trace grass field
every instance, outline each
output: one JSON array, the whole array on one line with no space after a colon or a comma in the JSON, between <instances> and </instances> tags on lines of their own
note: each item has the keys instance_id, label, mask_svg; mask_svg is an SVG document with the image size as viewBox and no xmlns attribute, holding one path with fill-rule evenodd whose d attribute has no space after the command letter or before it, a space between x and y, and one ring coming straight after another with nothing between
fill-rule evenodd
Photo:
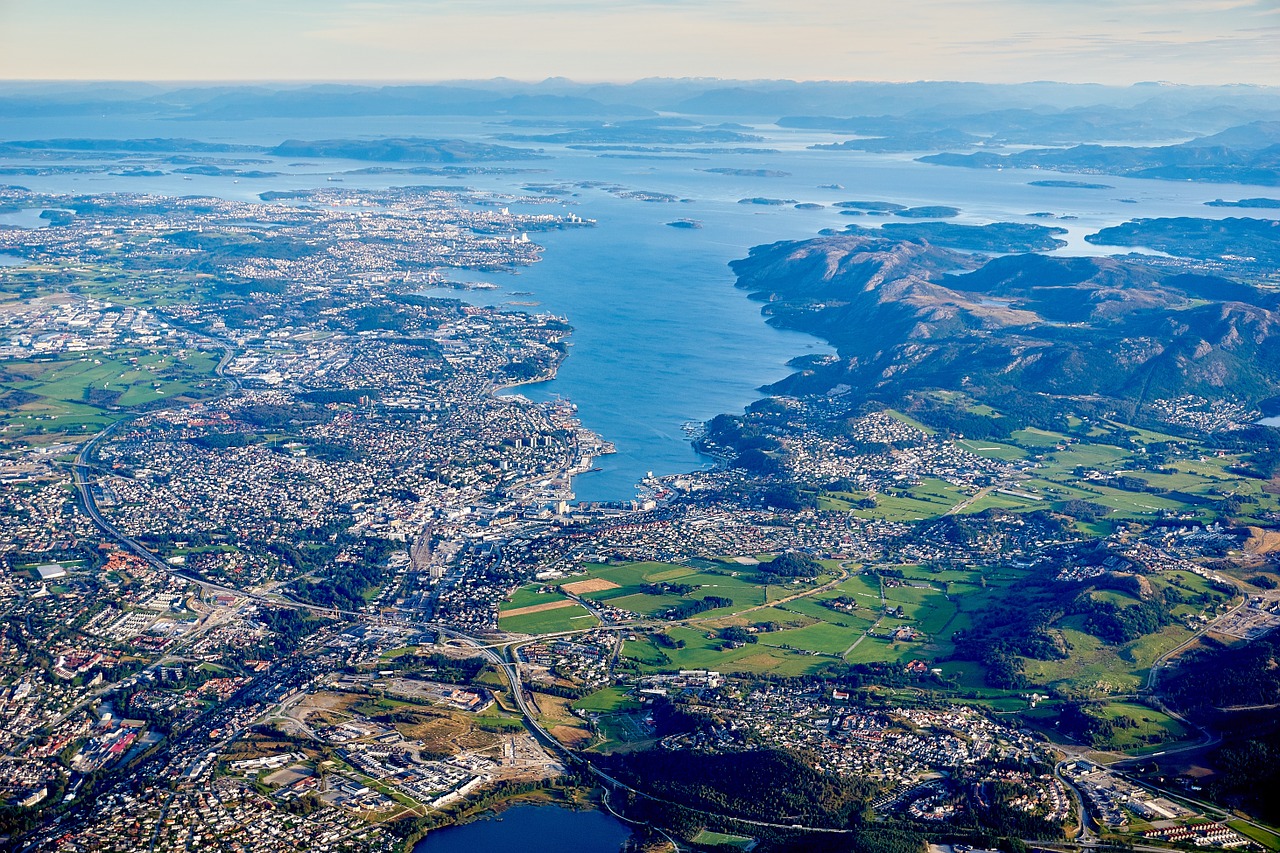
<instances>
[{"instance_id":1,"label":"grass field","mask_svg":"<svg viewBox=\"0 0 1280 853\"><path fill-rule=\"evenodd\" d=\"M1280 835L1253 825L1243 820L1233 820L1226 822L1228 826L1243 835L1252 839L1268 850L1280 850Z\"/></svg>"},{"instance_id":2,"label":"grass field","mask_svg":"<svg viewBox=\"0 0 1280 853\"><path fill-rule=\"evenodd\" d=\"M745 849L752 844L753 839L749 837L727 834L704 829L691 839L694 844L710 846L720 845Z\"/></svg>"},{"instance_id":3,"label":"grass field","mask_svg":"<svg viewBox=\"0 0 1280 853\"><path fill-rule=\"evenodd\" d=\"M897 492L882 492L872 496L863 493L849 492L836 492L825 494L822 499L828 503L826 508L847 511L860 518L894 521L908 521L935 517L943 514L966 498L966 493L957 486L935 478L923 478L918 484ZM866 509L855 508L853 501L874 497L875 507Z\"/></svg>"},{"instance_id":4,"label":"grass field","mask_svg":"<svg viewBox=\"0 0 1280 853\"><path fill-rule=\"evenodd\" d=\"M666 632L674 641L684 641L685 647L680 649L660 648L651 639L645 638L627 642L624 647L624 655L636 661L647 671L667 671L679 669L711 669L729 673L759 674L768 672L786 676L805 675L831 662L831 658L825 658L807 652L776 649L760 644L750 644L737 649L723 649L720 641L708 636L709 632L674 626Z\"/></svg>"},{"instance_id":5,"label":"grass field","mask_svg":"<svg viewBox=\"0 0 1280 853\"><path fill-rule=\"evenodd\" d=\"M572 706L576 709L583 711L601 713L613 713L637 708L638 704L630 695L626 689L618 687L606 687L573 702Z\"/></svg>"},{"instance_id":6,"label":"grass field","mask_svg":"<svg viewBox=\"0 0 1280 853\"><path fill-rule=\"evenodd\" d=\"M995 441L962 439L955 442L959 447L983 457L1008 461L1023 459L1027 456L1027 452L1016 446Z\"/></svg>"},{"instance_id":7,"label":"grass field","mask_svg":"<svg viewBox=\"0 0 1280 853\"><path fill-rule=\"evenodd\" d=\"M108 356L101 352L63 354L11 362L6 365L6 376L0 382L0 394L12 394L15 401L0 411L0 418L9 428L10 434L40 432L93 432L102 429L120 416L112 412L179 397L196 397L212 393L218 387L213 373L218 356L203 352L190 352L182 361L171 355L150 353L143 350L119 350Z\"/></svg>"},{"instance_id":8,"label":"grass field","mask_svg":"<svg viewBox=\"0 0 1280 853\"><path fill-rule=\"evenodd\" d=\"M508 617L499 617L499 627L503 630L517 633L536 634L554 633L591 628L599 624L597 619L578 604L572 606L534 613L529 613Z\"/></svg>"},{"instance_id":9,"label":"grass field","mask_svg":"<svg viewBox=\"0 0 1280 853\"><path fill-rule=\"evenodd\" d=\"M1025 674L1032 683L1045 686L1070 685L1077 692L1098 696L1131 692L1141 686L1151 666L1160 655L1175 648L1193 634L1181 625L1171 625L1158 632L1118 646L1110 646L1080 629L1080 617L1072 616L1060 621L1058 628L1071 649L1069 659L1056 661L1026 660Z\"/></svg>"},{"instance_id":10,"label":"grass field","mask_svg":"<svg viewBox=\"0 0 1280 853\"><path fill-rule=\"evenodd\" d=\"M652 743L653 738L651 730L646 727L638 713L623 712L600 715L596 720L596 726L602 740L590 750L604 753L641 746Z\"/></svg>"},{"instance_id":11,"label":"grass field","mask_svg":"<svg viewBox=\"0 0 1280 853\"><path fill-rule=\"evenodd\" d=\"M514 610L520 608L539 605L559 601L568 600L566 596L557 592L539 592L546 587L542 584L530 584L515 591L500 607L500 611Z\"/></svg>"},{"instance_id":12,"label":"grass field","mask_svg":"<svg viewBox=\"0 0 1280 853\"><path fill-rule=\"evenodd\" d=\"M1164 745L1185 739L1193 733L1179 721L1159 711L1140 704L1124 702L1108 702L1100 710L1101 716L1114 722L1124 719L1130 720L1130 727L1115 726L1111 744L1114 749L1132 750L1150 746Z\"/></svg>"},{"instance_id":13,"label":"grass field","mask_svg":"<svg viewBox=\"0 0 1280 853\"><path fill-rule=\"evenodd\" d=\"M778 647L782 646L834 656L839 656L861 635L863 631L824 622L817 622L804 627L774 632L762 635L759 639L759 644Z\"/></svg>"},{"instance_id":14,"label":"grass field","mask_svg":"<svg viewBox=\"0 0 1280 853\"><path fill-rule=\"evenodd\" d=\"M569 583L599 578L618 585L613 588L584 593L581 597L648 616L660 614L687 599L714 596L731 599L733 605L697 614L696 619L713 619L747 608L766 604L766 595L777 599L776 586L767 587L759 581L758 573L746 567L728 564L716 569L697 569L680 565L656 562L638 562L611 566L586 564L584 574L574 576ZM695 588L691 595L652 594L641 591L645 587L664 582L676 583Z\"/></svg>"}]
</instances>

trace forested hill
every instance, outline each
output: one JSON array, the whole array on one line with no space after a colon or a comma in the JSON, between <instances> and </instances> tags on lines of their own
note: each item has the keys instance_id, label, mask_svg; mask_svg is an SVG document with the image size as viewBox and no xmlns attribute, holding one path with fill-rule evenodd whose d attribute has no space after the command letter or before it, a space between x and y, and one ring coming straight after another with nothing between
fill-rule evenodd
<instances>
[{"instance_id":1,"label":"forested hill","mask_svg":"<svg viewBox=\"0 0 1280 853\"><path fill-rule=\"evenodd\" d=\"M988 260L916 239L901 239L864 230L756 247L748 258L732 263L740 286L762 301L773 324L822 336L837 346L839 359L810 367L774 387L782 393L823 393L839 385L888 398L918 388L962 389L978 398L1014 390L1061 395L1096 395L1139 402L1191 393L1214 397L1226 394L1256 402L1280 393L1280 320L1275 295L1240 282L1127 259L1019 254Z\"/></svg>"},{"instance_id":2,"label":"forested hill","mask_svg":"<svg viewBox=\"0 0 1280 853\"><path fill-rule=\"evenodd\" d=\"M688 750L650 750L615 754L603 759L608 771L627 784L653 796L697 810L770 822L842 828L860 820L877 788L870 780L839 777L814 770L797 756L779 749L729 753L699 753Z\"/></svg>"}]
</instances>

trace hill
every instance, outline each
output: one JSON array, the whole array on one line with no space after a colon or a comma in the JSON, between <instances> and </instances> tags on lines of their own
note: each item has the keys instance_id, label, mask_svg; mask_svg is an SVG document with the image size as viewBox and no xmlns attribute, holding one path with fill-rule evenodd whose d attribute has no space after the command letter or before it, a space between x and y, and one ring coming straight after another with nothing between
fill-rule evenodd
<instances>
[{"instance_id":1,"label":"hill","mask_svg":"<svg viewBox=\"0 0 1280 853\"><path fill-rule=\"evenodd\" d=\"M1214 397L1229 393L1254 402L1280 393L1280 327L1274 297L1250 286L1219 277L1189 274L1128 259L1053 257L1025 253L990 260L932 245L921 239L899 239L864 231L759 247L733 265L740 286L763 302L771 323L823 336L837 347L839 359L797 373L774 388L783 393L823 393L839 385L888 398L919 388L963 389L977 398L1016 390L1058 395L1097 395L1141 402L1192 393Z\"/></svg>"}]
</instances>

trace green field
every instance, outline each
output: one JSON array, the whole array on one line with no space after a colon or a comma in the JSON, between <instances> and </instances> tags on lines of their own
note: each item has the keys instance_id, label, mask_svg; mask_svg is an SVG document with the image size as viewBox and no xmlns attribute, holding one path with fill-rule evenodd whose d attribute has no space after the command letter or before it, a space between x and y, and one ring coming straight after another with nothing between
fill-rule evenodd
<instances>
[{"instance_id":1,"label":"green field","mask_svg":"<svg viewBox=\"0 0 1280 853\"><path fill-rule=\"evenodd\" d=\"M600 713L614 713L635 708L639 705L630 695L628 690L618 687L606 687L571 703L573 707L579 710Z\"/></svg>"},{"instance_id":2,"label":"green field","mask_svg":"<svg viewBox=\"0 0 1280 853\"><path fill-rule=\"evenodd\" d=\"M861 635L863 631L823 622L817 622L804 627L772 632L760 636L759 644L774 647L786 647L839 657Z\"/></svg>"},{"instance_id":3,"label":"green field","mask_svg":"<svg viewBox=\"0 0 1280 853\"><path fill-rule=\"evenodd\" d=\"M516 590L499 608L503 611L543 604L551 602L567 600L567 596L557 592L539 592L546 586L538 583L528 585Z\"/></svg>"},{"instance_id":4,"label":"green field","mask_svg":"<svg viewBox=\"0 0 1280 853\"><path fill-rule=\"evenodd\" d=\"M1110 646L1080 629L1082 617L1072 616L1061 620L1056 627L1071 648L1070 658L1063 660L1051 661L1025 660L1025 675L1033 684L1052 687L1070 684L1076 692L1096 696L1132 692L1141 687L1151 666L1159 656L1173 649L1192 636L1190 631L1179 625L1171 625L1158 632L1118 646Z\"/></svg>"},{"instance_id":5,"label":"green field","mask_svg":"<svg viewBox=\"0 0 1280 853\"><path fill-rule=\"evenodd\" d=\"M584 575L576 575L561 583L570 583L591 578L599 578L618 584L617 588L587 593L582 597L648 616L660 614L685 600L715 596L733 600L733 605L697 614L694 619L712 619L766 603L766 595L776 599L776 585L766 587L760 580L759 573L748 567L725 564L723 568L702 570L679 565L655 562L638 562L612 566L586 564ZM691 595L651 594L642 591L643 587L664 582L677 583L695 588Z\"/></svg>"},{"instance_id":6,"label":"green field","mask_svg":"<svg viewBox=\"0 0 1280 853\"><path fill-rule=\"evenodd\" d=\"M1166 746L1170 743L1186 739L1193 734L1183 723L1159 711L1140 704L1125 702L1108 702L1100 710L1101 716L1114 722L1123 718L1131 721L1131 727L1116 726L1111 741L1112 748L1123 750L1136 750Z\"/></svg>"},{"instance_id":7,"label":"green field","mask_svg":"<svg viewBox=\"0 0 1280 853\"><path fill-rule=\"evenodd\" d=\"M1228 826L1246 837L1250 838L1257 842L1267 850L1280 850L1280 834L1261 828L1242 820L1232 820L1227 822Z\"/></svg>"},{"instance_id":8,"label":"green field","mask_svg":"<svg viewBox=\"0 0 1280 853\"><path fill-rule=\"evenodd\" d=\"M6 374L0 381L0 395L9 395L10 402L0 413L0 418L10 427L10 435L35 432L88 432L102 429L121 416L112 412L179 397L207 396L218 388L213 372L219 357L206 352L190 352L183 360L142 350L119 350L108 356L100 352L62 354L11 362L6 365Z\"/></svg>"},{"instance_id":9,"label":"green field","mask_svg":"<svg viewBox=\"0 0 1280 853\"><path fill-rule=\"evenodd\" d=\"M977 455L989 458L1010 461L1022 459L1027 456L1026 451L1013 445L993 441L961 439L955 442L958 446Z\"/></svg>"},{"instance_id":10,"label":"green field","mask_svg":"<svg viewBox=\"0 0 1280 853\"><path fill-rule=\"evenodd\" d=\"M647 637L625 643L623 654L639 663L642 669L649 671L669 671L679 669L710 669L730 673L760 674L768 672L786 676L804 675L832 662L832 658L819 656L809 652L781 650L764 645L765 640L735 649L722 649L723 643L711 636L712 632L674 626L665 632L674 641L684 641L685 647L680 649L662 648Z\"/></svg>"},{"instance_id":11,"label":"green field","mask_svg":"<svg viewBox=\"0 0 1280 853\"><path fill-rule=\"evenodd\" d=\"M536 634L555 633L593 628L599 624L598 620L579 605L574 606L499 618L499 626L502 630L517 633Z\"/></svg>"},{"instance_id":12,"label":"green field","mask_svg":"<svg viewBox=\"0 0 1280 853\"><path fill-rule=\"evenodd\" d=\"M720 845L744 849L752 843L753 839L749 837L727 834L704 829L691 839L694 844L709 846L715 846Z\"/></svg>"}]
</instances>

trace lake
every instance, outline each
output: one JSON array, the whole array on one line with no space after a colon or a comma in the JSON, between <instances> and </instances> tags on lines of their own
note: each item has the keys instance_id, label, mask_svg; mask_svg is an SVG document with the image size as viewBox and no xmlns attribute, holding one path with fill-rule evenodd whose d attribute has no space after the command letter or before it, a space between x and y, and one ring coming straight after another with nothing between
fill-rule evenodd
<instances>
[{"instance_id":1,"label":"lake","mask_svg":"<svg viewBox=\"0 0 1280 853\"><path fill-rule=\"evenodd\" d=\"M517 805L499 814L459 826L432 831L413 848L413 853L474 853L478 851L519 851L523 853L617 853L623 843L630 835L630 830L620 821L604 812L592 810L581 811L552 806Z\"/></svg>"}]
</instances>

